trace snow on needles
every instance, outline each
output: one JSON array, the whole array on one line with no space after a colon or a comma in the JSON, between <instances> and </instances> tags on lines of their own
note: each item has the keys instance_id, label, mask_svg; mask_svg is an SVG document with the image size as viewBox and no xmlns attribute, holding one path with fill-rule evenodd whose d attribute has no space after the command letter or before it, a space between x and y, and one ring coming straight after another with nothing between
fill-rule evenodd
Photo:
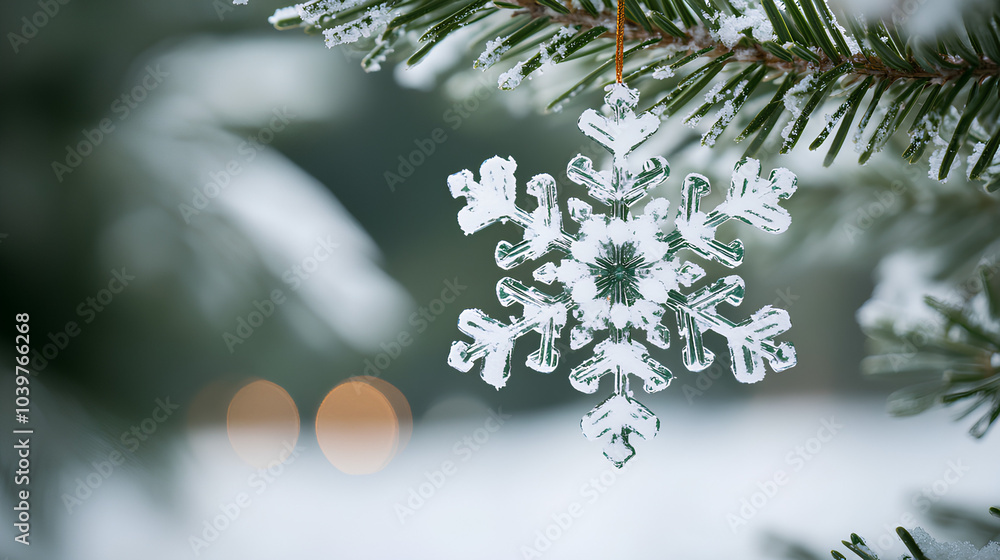
<instances>
[{"instance_id":1,"label":"snow on needles","mask_svg":"<svg viewBox=\"0 0 1000 560\"><path fill-rule=\"evenodd\" d=\"M761 42L778 40L771 23L762 7L751 7L743 0L737 0L731 3L737 10L741 11L743 15L728 15L720 12L713 20L718 24L718 29L711 32L713 38L720 41L728 48L734 47L744 36L744 31L749 31L756 41Z\"/></svg>"},{"instance_id":2,"label":"snow on needles","mask_svg":"<svg viewBox=\"0 0 1000 560\"><path fill-rule=\"evenodd\" d=\"M783 100L784 105L790 114L790 118L788 122L781 132L782 139L787 140L793 129L796 121L802 112L804 103L808 94L812 93L812 88L814 77L811 73L798 82L788 90Z\"/></svg>"},{"instance_id":3,"label":"snow on needles","mask_svg":"<svg viewBox=\"0 0 1000 560\"><path fill-rule=\"evenodd\" d=\"M372 7L360 18L351 22L327 29L323 31L328 49L343 44L354 43L363 37L367 38L379 32L386 27L391 19L396 16L396 12L390 10L389 4L385 3Z\"/></svg>"},{"instance_id":4,"label":"snow on needles","mask_svg":"<svg viewBox=\"0 0 1000 560\"><path fill-rule=\"evenodd\" d=\"M926 557L953 560L995 560L1000 558L1000 542L990 542L981 549L977 549L973 544L968 542L948 543L938 542L921 528L917 527L910 533Z\"/></svg>"},{"instance_id":5,"label":"snow on needles","mask_svg":"<svg viewBox=\"0 0 1000 560\"><path fill-rule=\"evenodd\" d=\"M573 36L575 32L573 28L564 26L560 28L552 38L541 45L536 56L540 65L536 70L536 74L543 74L546 68L552 65L554 59L565 56L566 50L566 41ZM525 77L524 67L531 59L517 62L513 67L501 74L498 80L498 86L502 89L511 90L519 86ZM486 50L482 53L477 61L477 65L481 65L484 70L496 62L508 48L503 45L503 40L498 38L487 44Z\"/></svg>"}]
</instances>

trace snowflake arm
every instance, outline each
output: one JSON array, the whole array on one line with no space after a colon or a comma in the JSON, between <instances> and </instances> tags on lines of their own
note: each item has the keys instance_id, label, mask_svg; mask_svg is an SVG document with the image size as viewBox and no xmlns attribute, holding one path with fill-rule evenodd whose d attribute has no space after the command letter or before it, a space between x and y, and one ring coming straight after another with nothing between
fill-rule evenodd
<instances>
[{"instance_id":1,"label":"snowflake arm","mask_svg":"<svg viewBox=\"0 0 1000 560\"><path fill-rule=\"evenodd\" d=\"M468 169L449 176L448 183L453 197L466 197L467 204L459 213L459 222L465 234L471 234L493 223L510 220L524 230L523 240L515 244L504 241L498 243L495 255L498 266L507 270L531 259L536 259L553 250L565 250L572 238L563 231L555 182L550 175L537 175L528 182L527 190L539 203L533 212L524 211L515 204L516 186L516 162L511 158L492 157L481 165L479 183ZM448 363L460 371L469 371L476 360L483 359L482 378L498 389L505 385L511 370L511 356L516 339L532 331L540 332L542 339L539 349L530 355L526 365L540 372L551 372L557 367L559 354L555 347L556 340L566 321L566 298L549 296L512 278L504 278L497 283L497 297L505 307L517 303L523 306L522 319L509 324L493 319L479 309L467 310L459 318L459 330L475 339L473 344L461 341L453 343Z\"/></svg>"},{"instance_id":2,"label":"snowflake arm","mask_svg":"<svg viewBox=\"0 0 1000 560\"><path fill-rule=\"evenodd\" d=\"M629 441L630 434L637 434L645 440L655 436L659 428L659 419L647 408L637 401L624 394L614 394L585 415L581 423L584 435L589 439L602 441L604 454L615 466L621 468L636 452Z\"/></svg>"},{"instance_id":3,"label":"snowflake arm","mask_svg":"<svg viewBox=\"0 0 1000 560\"><path fill-rule=\"evenodd\" d=\"M650 357L645 346L635 341L627 341L615 342L609 338L596 345L593 356L573 369L570 375L570 381L574 388L588 394L596 392L599 379L608 374L616 374L621 371L630 372L644 380L644 390L648 393L660 391L668 386L673 377L669 370Z\"/></svg>"},{"instance_id":4,"label":"snowflake arm","mask_svg":"<svg viewBox=\"0 0 1000 560\"><path fill-rule=\"evenodd\" d=\"M519 223L528 223L529 217L515 205L515 197L516 181L515 177L516 163L512 158L493 157L483 162L480 168L481 182L476 182L471 171L463 170L448 177L448 185L453 198L466 197L467 205L458 212L458 222L465 234L469 235L478 231L495 222L513 219Z\"/></svg>"},{"instance_id":5,"label":"snowflake arm","mask_svg":"<svg viewBox=\"0 0 1000 560\"><path fill-rule=\"evenodd\" d=\"M471 171L463 170L450 176L447 181L453 198L465 197L468 203L458 214L459 223L466 235L474 233L493 223L511 221L525 230L523 240L515 245L502 240L496 248L496 258L498 265L505 269L510 269L530 259L536 259L554 249L565 249L570 238L562 229L562 219L558 208L555 181L551 176L544 174L533 177L528 184L528 192L538 200L538 206L531 214L516 206L515 202L516 184L515 176L516 162L511 158L504 159L496 156L483 162L480 171L480 181L476 182Z\"/></svg>"},{"instance_id":6,"label":"snowflake arm","mask_svg":"<svg viewBox=\"0 0 1000 560\"><path fill-rule=\"evenodd\" d=\"M549 373L558 366L559 351L554 346L566 321L567 306L564 297L552 297L511 278L504 278L499 281L496 289L499 301L505 306L521 304L523 308L522 318L509 325L491 318L479 309L464 310L459 319L459 330L473 338L475 342L471 345L463 341L453 342L448 363L461 371L469 371L476 360L483 359L482 378L499 390L505 385L511 370L511 357L516 339L534 330L541 334L540 348L529 356L526 365L539 372Z\"/></svg>"},{"instance_id":7,"label":"snowflake arm","mask_svg":"<svg viewBox=\"0 0 1000 560\"><path fill-rule=\"evenodd\" d=\"M729 276L688 296L674 290L666 304L675 310L679 334L687 341L683 353L685 365L690 371L701 371L709 366L715 357L702 345L703 330L713 330L728 339L735 377L742 382L751 383L761 380L765 376L764 359L769 363L774 371L782 371L794 365L796 360L794 348L788 343L777 344L772 339L791 327L787 311L765 307L743 322L737 324L718 314L717 305L723 301L735 306L742 302L745 285L739 276ZM742 242L738 239L726 244L716 239L717 227L730 219L737 219L769 233L782 233L790 226L791 217L778 203L793 194L797 187L796 176L786 169L775 169L767 180L761 179L759 161L744 158L735 166L727 198L715 210L706 214L700 210L700 199L710 192L709 181L701 175L691 174L685 180L682 189L682 207L675 221L676 229L668 238L672 252L686 247L704 258L713 259L731 268L741 264L744 252Z\"/></svg>"},{"instance_id":8,"label":"snowflake arm","mask_svg":"<svg viewBox=\"0 0 1000 560\"><path fill-rule=\"evenodd\" d=\"M709 179L697 174L691 174L686 177L682 189L682 208L676 220L676 229L669 237L673 249L689 248L704 258L713 259L731 268L740 265L743 257L743 243L738 239L726 245L715 238L717 227L731 219L736 219L769 233L783 233L790 226L791 218L787 210L779 206L779 201L789 198L797 188L797 180L794 174L783 168L775 169L766 181L759 177L761 163L752 159L743 159L736 165L726 200L713 211L707 214L700 210L700 199L710 192Z\"/></svg>"},{"instance_id":9,"label":"snowflake arm","mask_svg":"<svg viewBox=\"0 0 1000 560\"><path fill-rule=\"evenodd\" d=\"M528 320L534 330L542 336L539 348L528 357L527 365L536 371L547 373L554 371L558 364L559 353L555 346L561 330L565 326L567 310L565 298L549 296L532 287L528 287L513 278L503 278L497 286L497 293L500 303L506 307L517 303L522 305L524 310L522 321Z\"/></svg>"},{"instance_id":10,"label":"snowflake arm","mask_svg":"<svg viewBox=\"0 0 1000 560\"><path fill-rule=\"evenodd\" d=\"M708 214L700 211L700 199L711 191L708 179L698 174L689 174L684 181L682 189L682 207L676 219L672 249L688 248L704 258L717 261L731 268L741 264L744 252L742 241L737 239L727 245L715 238L717 228L729 219L728 215L717 210Z\"/></svg>"},{"instance_id":11,"label":"snowflake arm","mask_svg":"<svg viewBox=\"0 0 1000 560\"><path fill-rule=\"evenodd\" d=\"M771 233L783 233L791 225L791 217L787 210L779 206L779 201L789 198L797 188L797 178L789 170L782 168L774 169L767 181L760 178L760 162L752 159L745 159L736 164L727 199L716 208L717 212L742 221L764 231Z\"/></svg>"},{"instance_id":12,"label":"snowflake arm","mask_svg":"<svg viewBox=\"0 0 1000 560\"><path fill-rule=\"evenodd\" d=\"M792 327L786 310L766 306L744 321L735 323L718 313L717 305L724 302L734 306L741 304L744 293L744 281L736 275L726 277L687 296L675 291L666 304L676 312L678 331L687 343L682 353L685 366L691 371L701 371L710 366L714 359L712 353L703 346L703 331L712 330L727 338L735 377L743 383L754 383L763 379L766 372L763 363L765 358L775 372L782 371L795 365L796 357L794 347L788 343L775 343L774 338Z\"/></svg>"},{"instance_id":13,"label":"snowflake arm","mask_svg":"<svg viewBox=\"0 0 1000 560\"><path fill-rule=\"evenodd\" d=\"M483 359L481 377L488 383L498 389L505 385L511 369L511 357L515 339L512 335L513 330L511 326L491 318L479 309L466 309L459 316L458 327L460 331L474 338L476 343L472 344L462 341L453 342L448 359L449 365L463 372L469 372L476 360Z\"/></svg>"}]
</instances>

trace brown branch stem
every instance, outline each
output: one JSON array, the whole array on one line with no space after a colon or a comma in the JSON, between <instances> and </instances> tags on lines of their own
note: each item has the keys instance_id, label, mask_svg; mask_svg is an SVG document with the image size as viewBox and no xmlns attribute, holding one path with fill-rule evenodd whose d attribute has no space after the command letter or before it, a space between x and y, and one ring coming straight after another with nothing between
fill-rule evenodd
<instances>
[{"instance_id":1,"label":"brown branch stem","mask_svg":"<svg viewBox=\"0 0 1000 560\"><path fill-rule=\"evenodd\" d=\"M761 63L770 68L784 72L806 73L825 72L846 61L851 62L853 66L851 73L860 76L871 76L892 81L903 79L929 79L933 83L945 83L957 79L971 69L973 76L981 80L987 77L1000 75L1000 64L982 56L975 66L964 60L957 59L958 68L940 68L935 72L924 71L912 60L908 61L916 69L912 71L901 71L884 64L881 59L858 54L837 62L821 51L816 53L819 63L814 63L797 57L791 62L781 59L767 51L757 42L751 38L731 48L725 46L713 38L705 26L685 29L686 37L680 38L656 29L648 30L627 19L624 31L625 40L642 41L659 38L659 42L648 48L673 46L676 53L690 53L709 47L715 48L704 56L716 57L731 52L735 54L723 63ZM558 13L531 0L507 0L522 7L514 14L527 14L534 18L546 16L553 22L565 25L579 26L584 30L602 26L612 30L600 36L614 39L615 18L612 14L593 16L586 12L567 6L571 11L566 14Z\"/></svg>"}]
</instances>

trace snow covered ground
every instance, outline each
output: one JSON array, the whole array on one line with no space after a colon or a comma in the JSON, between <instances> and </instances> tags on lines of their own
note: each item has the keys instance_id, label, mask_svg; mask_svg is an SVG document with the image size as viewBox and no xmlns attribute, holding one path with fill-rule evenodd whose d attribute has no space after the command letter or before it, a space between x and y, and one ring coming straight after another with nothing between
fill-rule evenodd
<instances>
[{"instance_id":1,"label":"snow covered ground","mask_svg":"<svg viewBox=\"0 0 1000 560\"><path fill-rule=\"evenodd\" d=\"M264 475L238 461L222 432L199 431L178 445L171 471L153 500L145 479L124 471L110 478L81 509L86 514L66 516L60 535L67 558L102 560L201 558L251 560L281 558L460 559L583 558L778 559L766 537L775 534L795 539L825 556L853 531L862 535L882 558L896 558L904 551L891 531L897 526L927 525L923 512L935 501L988 515L987 506L1000 504L999 452L996 435L974 442L943 410L903 420L885 416L882 401L795 397L722 403L659 399L648 404L662 420L659 436L637 444L638 456L618 472L579 431L579 418L589 408L584 401L546 413L498 413L469 398L452 397L436 405L415 426L411 442L385 469L373 475L348 477L325 460L312 433L303 429L292 460ZM931 528L930 533L943 541L949 534Z\"/></svg>"}]
</instances>

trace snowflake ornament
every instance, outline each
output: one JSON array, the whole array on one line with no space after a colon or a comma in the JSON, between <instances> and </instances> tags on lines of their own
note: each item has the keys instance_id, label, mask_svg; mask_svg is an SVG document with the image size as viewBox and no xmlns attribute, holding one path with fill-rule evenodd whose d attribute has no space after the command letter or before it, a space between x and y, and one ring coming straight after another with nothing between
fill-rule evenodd
<instances>
[{"instance_id":1,"label":"snowflake ornament","mask_svg":"<svg viewBox=\"0 0 1000 560\"><path fill-rule=\"evenodd\" d=\"M667 177L670 170L664 157L652 157L636 169L628 154L656 131L660 120L652 114L635 115L639 92L617 82L607 87L608 116L589 108L579 119L579 129L614 155L611 169L598 171L590 159L578 154L567 166L568 179L586 188L589 196L609 209L605 214L595 213L590 204L576 198L567 199L569 217L579 225L575 234L564 230L555 180L547 174L535 175L526 186L539 205L530 212L515 205L515 160L492 157L481 164L479 182L468 169L451 175L447 182L453 198L465 197L467 205L458 212L458 222L467 236L493 223L511 221L524 229L523 239L515 245L501 240L496 249L496 262L505 271L554 251L565 256L559 263L546 262L533 271L535 281L563 286L554 296L507 276L499 281L495 291L502 306L521 305L523 313L508 324L492 318L479 309L466 309L459 317L458 329L475 340L453 342L447 363L464 373L482 359L482 378L499 390L509 378L515 340L533 331L541 335L540 347L528 356L527 367L549 374L559 365L558 342L571 311L575 322L569 334L570 349L581 349L606 330L607 335L594 346L593 355L569 372L572 387L587 394L596 392L603 377L613 379L614 393L583 417L582 428L587 439L602 441L605 456L620 468L635 454L629 437L651 438L660 429L658 417L632 397L629 375L640 379L647 394L667 388L674 374L651 357L646 344L632 339L634 332L643 331L645 342L664 349L670 346L670 332L662 320L672 311L683 346L683 363L689 371L698 372L712 364L715 356L703 345L703 333L712 330L728 340L734 377L748 384L764 378L766 360L775 372L795 366L796 358L792 344L773 340L791 327L787 311L766 306L739 323L720 315L718 304L739 305L744 295L744 281L736 274L694 289L706 273L699 265L681 259L682 249L734 269L743 261L743 245L738 239L727 244L716 239L716 228L733 218L774 234L787 230L792 219L778 203L796 191L796 176L784 168L775 169L767 180L759 177L760 162L746 158L736 165L726 200L708 214L700 208L700 200L711 191L706 177L690 173L683 182L680 205L669 233L663 231L669 220L669 200L653 197L638 216L629 210Z\"/></svg>"}]
</instances>

